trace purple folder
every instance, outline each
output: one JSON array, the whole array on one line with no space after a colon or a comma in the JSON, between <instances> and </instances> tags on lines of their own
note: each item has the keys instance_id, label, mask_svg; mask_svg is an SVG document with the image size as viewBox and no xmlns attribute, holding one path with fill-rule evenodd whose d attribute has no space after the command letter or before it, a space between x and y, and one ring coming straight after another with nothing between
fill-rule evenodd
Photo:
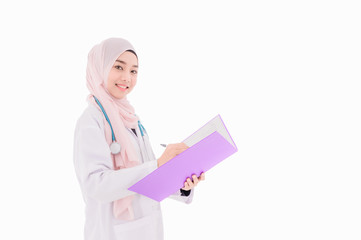
<instances>
[{"instance_id":1,"label":"purple folder","mask_svg":"<svg viewBox=\"0 0 361 240\"><path fill-rule=\"evenodd\" d=\"M186 179L194 174L198 176L203 172L207 171L231 155L238 151L238 150L234 142L225 126L223 121L219 114L214 118L184 141L191 148L189 148L149 174L128 189L160 202L183 187ZM188 144L191 143L187 139L196 138L196 134L207 135L207 136L193 144ZM219 131L212 131L217 128ZM208 135L207 132L213 132Z\"/></svg>"}]
</instances>

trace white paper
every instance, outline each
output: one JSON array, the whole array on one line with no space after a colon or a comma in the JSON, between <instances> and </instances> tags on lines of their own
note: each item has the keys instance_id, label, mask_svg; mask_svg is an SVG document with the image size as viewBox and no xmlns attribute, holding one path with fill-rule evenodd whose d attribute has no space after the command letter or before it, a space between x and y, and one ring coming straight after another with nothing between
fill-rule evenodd
<instances>
[{"instance_id":1,"label":"white paper","mask_svg":"<svg viewBox=\"0 0 361 240\"><path fill-rule=\"evenodd\" d=\"M209 122L194 133L183 141L186 145L190 147L197 143L211 134L216 131L220 134L231 144L236 148L236 147L223 122L220 116L221 115L218 115L210 121Z\"/></svg>"}]
</instances>

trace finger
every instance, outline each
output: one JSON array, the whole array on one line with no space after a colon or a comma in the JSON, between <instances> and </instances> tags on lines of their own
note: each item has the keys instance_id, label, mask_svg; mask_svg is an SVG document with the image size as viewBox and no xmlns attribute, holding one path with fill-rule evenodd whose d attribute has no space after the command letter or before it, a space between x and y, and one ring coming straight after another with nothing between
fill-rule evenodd
<instances>
[{"instance_id":1,"label":"finger","mask_svg":"<svg viewBox=\"0 0 361 240\"><path fill-rule=\"evenodd\" d=\"M191 179L189 178L188 177L187 182L189 186L189 188L193 188L194 186L194 185Z\"/></svg>"},{"instance_id":2,"label":"finger","mask_svg":"<svg viewBox=\"0 0 361 240\"><path fill-rule=\"evenodd\" d=\"M178 143L176 150L175 148L176 152L176 156L177 155L183 152L189 148L188 146L183 143L179 144Z\"/></svg>"},{"instance_id":3,"label":"finger","mask_svg":"<svg viewBox=\"0 0 361 240\"><path fill-rule=\"evenodd\" d=\"M190 184L187 182L184 184L185 188L183 190L189 191L188 190L192 189L192 187L188 185Z\"/></svg>"},{"instance_id":4,"label":"finger","mask_svg":"<svg viewBox=\"0 0 361 240\"><path fill-rule=\"evenodd\" d=\"M205 175L206 174L202 173L199 179L200 181L205 180Z\"/></svg>"},{"instance_id":5,"label":"finger","mask_svg":"<svg viewBox=\"0 0 361 240\"><path fill-rule=\"evenodd\" d=\"M186 143L181 143L182 145L181 146L186 149L190 147L185 144Z\"/></svg>"},{"instance_id":6,"label":"finger","mask_svg":"<svg viewBox=\"0 0 361 240\"><path fill-rule=\"evenodd\" d=\"M189 148L185 143L181 143L179 146L179 150L182 152Z\"/></svg>"},{"instance_id":7,"label":"finger","mask_svg":"<svg viewBox=\"0 0 361 240\"><path fill-rule=\"evenodd\" d=\"M194 187L195 186L197 185L199 181L197 176L196 175L192 175Z\"/></svg>"}]
</instances>

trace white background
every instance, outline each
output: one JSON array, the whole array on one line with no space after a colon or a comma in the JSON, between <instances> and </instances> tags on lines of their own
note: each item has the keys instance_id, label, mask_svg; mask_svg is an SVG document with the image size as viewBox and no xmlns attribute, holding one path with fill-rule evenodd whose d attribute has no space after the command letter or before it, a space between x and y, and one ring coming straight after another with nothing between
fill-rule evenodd
<instances>
[{"instance_id":1,"label":"white background","mask_svg":"<svg viewBox=\"0 0 361 240\"><path fill-rule=\"evenodd\" d=\"M109 37L122 37L128 39L136 48L140 61L138 85L128 98L145 125L157 156L163 152L160 143L179 142L217 114L221 115L240 150L206 174L206 180L197 187L193 204L185 205L169 199L162 202L166 239L240 239L244 240L285 239L361 239L361 176L360 172L361 116L360 109L361 19L358 1L259 1L154 1L25 1L3 1L0 5L1 42L0 46L1 160L0 239L82 239L84 219L84 204L73 167L72 148L75 122L86 106L85 70L88 51L92 46Z\"/></svg>"}]
</instances>

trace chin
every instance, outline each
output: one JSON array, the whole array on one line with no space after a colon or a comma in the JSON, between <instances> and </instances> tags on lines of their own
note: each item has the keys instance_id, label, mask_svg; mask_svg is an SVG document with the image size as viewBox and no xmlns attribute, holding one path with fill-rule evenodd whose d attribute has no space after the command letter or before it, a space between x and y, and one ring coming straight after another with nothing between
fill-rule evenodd
<instances>
[{"instance_id":1,"label":"chin","mask_svg":"<svg viewBox=\"0 0 361 240\"><path fill-rule=\"evenodd\" d=\"M126 98L127 95L122 95L121 96L117 96L114 98L118 99L121 99Z\"/></svg>"}]
</instances>

